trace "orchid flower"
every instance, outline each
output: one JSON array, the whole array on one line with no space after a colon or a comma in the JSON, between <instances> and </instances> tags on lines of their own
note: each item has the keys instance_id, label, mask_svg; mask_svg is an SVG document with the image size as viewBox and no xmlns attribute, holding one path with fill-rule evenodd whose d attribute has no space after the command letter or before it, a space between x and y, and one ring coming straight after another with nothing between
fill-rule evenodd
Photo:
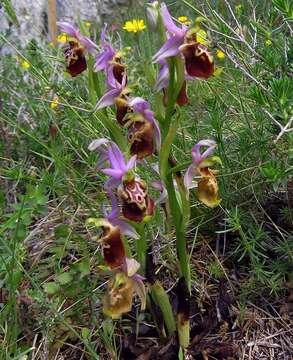
<instances>
[{"instance_id":1,"label":"orchid flower","mask_svg":"<svg viewBox=\"0 0 293 360\"><path fill-rule=\"evenodd\" d=\"M79 29L75 28L73 25L67 22L57 22L57 24L60 28L61 32L67 33L70 36L76 39L87 51L92 52L96 49L97 49L97 45L89 38L81 34Z\"/></svg>"},{"instance_id":2,"label":"orchid flower","mask_svg":"<svg viewBox=\"0 0 293 360\"><path fill-rule=\"evenodd\" d=\"M217 157L210 157L217 145L213 140L200 140L192 149L192 163L189 167L184 177L184 183L187 190L195 187L193 181L194 177L197 176L199 177L197 184L198 199L203 203L209 207L214 207L218 205L221 201L218 196L218 186L217 181L214 174L218 171L210 169L215 163L220 163L220 159ZM201 152L201 147L207 147L207 151Z\"/></svg>"},{"instance_id":3,"label":"orchid flower","mask_svg":"<svg viewBox=\"0 0 293 360\"><path fill-rule=\"evenodd\" d=\"M103 235L99 240L102 244L102 250L104 259L106 263L111 269L115 271L113 278L110 281L108 287L108 291L104 297L103 302L103 310L105 314L113 318L119 318L122 314L131 310L132 306L133 295L136 293L139 297L141 301L141 309L144 310L146 306L146 290L143 281L146 279L137 273L141 265L134 259L130 259L125 256L125 250L119 226L113 226L107 219L99 219L89 218L87 223L103 229Z\"/></svg>"},{"instance_id":4,"label":"orchid flower","mask_svg":"<svg viewBox=\"0 0 293 360\"><path fill-rule=\"evenodd\" d=\"M116 81L121 85L124 80L125 84L127 80L125 69L126 71L126 66L122 64L120 53L115 50L111 44L106 42L106 36L107 24L105 24L104 28L101 33L101 39L102 51L98 54L97 54L95 58L94 71L98 72L104 69L109 77L109 72L112 73ZM125 77L123 81L124 75Z\"/></svg>"},{"instance_id":5,"label":"orchid flower","mask_svg":"<svg viewBox=\"0 0 293 360\"><path fill-rule=\"evenodd\" d=\"M113 58L115 56L116 52L112 45L106 42L105 38L106 36L107 25L106 23L101 33L101 38L102 52L96 55L95 59L94 70L96 72L107 69L109 65L109 63Z\"/></svg>"},{"instance_id":6,"label":"orchid flower","mask_svg":"<svg viewBox=\"0 0 293 360\"><path fill-rule=\"evenodd\" d=\"M65 49L64 53L65 57L66 65L66 69L71 76L75 77L87 69L87 64L85 56L85 51L92 52L97 48L96 44L91 40L87 37L82 35L79 30L69 23L65 22L59 22L57 23L59 26L61 31L67 33L71 37L75 39L75 41L69 40L69 47Z\"/></svg>"},{"instance_id":7,"label":"orchid flower","mask_svg":"<svg viewBox=\"0 0 293 360\"><path fill-rule=\"evenodd\" d=\"M131 221L138 223L144 222L149 220L154 213L155 207L154 201L148 195L146 183L142 180L138 178L132 178L134 179L124 181L119 185L118 190L118 196L122 203L122 213L125 218Z\"/></svg>"},{"instance_id":8,"label":"orchid flower","mask_svg":"<svg viewBox=\"0 0 293 360\"><path fill-rule=\"evenodd\" d=\"M187 74L191 76L206 79L212 75L214 71L214 65L213 60L205 45L204 45L198 41L195 29L190 29L182 23L180 28L175 24L164 2L161 6L161 15L165 26L168 32L169 36L165 43L153 57L153 62L159 62L167 58L177 56L178 54L182 54L185 60L185 66Z\"/></svg>"},{"instance_id":9,"label":"orchid flower","mask_svg":"<svg viewBox=\"0 0 293 360\"><path fill-rule=\"evenodd\" d=\"M141 301L141 309L144 310L146 306L146 290L145 286L143 282L144 278L140 275L136 273L141 265L134 259L125 258L124 263L121 268L122 271L116 273L109 283L107 292L103 299L103 311L105 315L109 316L113 319L121 318L121 315L130 311L132 307L132 303L134 294L138 295Z\"/></svg>"},{"instance_id":10,"label":"orchid flower","mask_svg":"<svg viewBox=\"0 0 293 360\"><path fill-rule=\"evenodd\" d=\"M111 178L105 183L105 188L110 189L118 186L131 171L135 167L136 161L136 157L135 155L130 158L128 162L126 162L123 154L119 148L115 143L104 138L100 138L102 139L97 139L91 142L88 148L91 151L97 150L101 155L103 162L108 161L111 167L102 169L100 170ZM101 161L99 163L101 166Z\"/></svg>"},{"instance_id":11,"label":"orchid flower","mask_svg":"<svg viewBox=\"0 0 293 360\"><path fill-rule=\"evenodd\" d=\"M131 119L129 123L133 122L132 128L130 128L130 132L133 136L133 140L131 141L134 147L144 148L145 151L142 151L143 154L146 150L146 155L142 156L139 156L139 151L137 154L139 158L143 158L144 156L153 154L152 148L153 138L154 138L158 152L160 150L161 144L161 137L160 128L158 123L154 116L154 112L151 111L149 102L139 97L135 97L137 98L128 99L127 103L130 110L141 115L143 119L148 120L143 124L142 120L134 117L132 122ZM136 121L142 123L142 126L138 126L134 125ZM144 146L146 142L150 146ZM132 115L130 113L130 119ZM134 128L138 127L138 129Z\"/></svg>"},{"instance_id":12,"label":"orchid flower","mask_svg":"<svg viewBox=\"0 0 293 360\"><path fill-rule=\"evenodd\" d=\"M129 93L129 89L126 88L126 74L123 75L123 78L121 83L118 82L115 78L113 72L113 67L109 67L107 73L107 81L109 88L109 89L100 99L97 103L95 107L95 111L99 110L106 107L116 104L117 108L117 110L119 110L119 106L121 102L120 100L122 100L124 104L124 99L125 95ZM123 116L123 118L127 111L127 106L125 105L124 108L126 106L125 113ZM117 118L118 122L121 117Z\"/></svg>"}]
</instances>

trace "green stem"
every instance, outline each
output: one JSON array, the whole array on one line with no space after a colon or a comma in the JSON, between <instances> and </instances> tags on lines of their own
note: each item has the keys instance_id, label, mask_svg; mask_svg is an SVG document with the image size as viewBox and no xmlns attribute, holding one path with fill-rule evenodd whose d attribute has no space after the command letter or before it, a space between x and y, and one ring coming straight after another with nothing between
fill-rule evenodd
<instances>
[{"instance_id":1,"label":"green stem","mask_svg":"<svg viewBox=\"0 0 293 360\"><path fill-rule=\"evenodd\" d=\"M191 290L191 281L189 259L187 249L186 236L185 225L181 207L178 200L174 186L172 174L168 174L165 180L165 184L167 189L170 207L171 212L175 226L176 240L176 245L180 268L180 275L184 277L188 287L189 291Z\"/></svg>"},{"instance_id":2,"label":"green stem","mask_svg":"<svg viewBox=\"0 0 293 360\"><path fill-rule=\"evenodd\" d=\"M137 254L137 259L138 261L141 265L142 274L146 273L145 272L146 261L147 243L145 233L145 224L143 223L136 226L137 232L139 233L140 237L140 238L135 241Z\"/></svg>"}]
</instances>

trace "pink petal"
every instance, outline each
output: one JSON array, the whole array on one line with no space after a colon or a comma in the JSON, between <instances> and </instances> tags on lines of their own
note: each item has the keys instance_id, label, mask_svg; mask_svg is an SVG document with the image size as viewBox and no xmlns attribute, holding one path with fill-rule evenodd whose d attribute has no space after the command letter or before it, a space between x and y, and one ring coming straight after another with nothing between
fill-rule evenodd
<instances>
[{"instance_id":1,"label":"pink petal","mask_svg":"<svg viewBox=\"0 0 293 360\"><path fill-rule=\"evenodd\" d=\"M184 37L174 35L168 39L160 49L153 57L153 62L158 62L164 59L172 56L176 56L179 52L179 46L183 45Z\"/></svg>"},{"instance_id":2,"label":"pink petal","mask_svg":"<svg viewBox=\"0 0 293 360\"><path fill-rule=\"evenodd\" d=\"M79 36L79 30L77 29L71 24L67 22L57 22L57 24L59 27L61 32L64 32L73 37L76 38Z\"/></svg>"},{"instance_id":3,"label":"pink petal","mask_svg":"<svg viewBox=\"0 0 293 360\"><path fill-rule=\"evenodd\" d=\"M194 187L193 180L193 179L195 175L195 168L193 164L191 164L188 168L184 176L184 184L187 190Z\"/></svg>"},{"instance_id":4,"label":"pink petal","mask_svg":"<svg viewBox=\"0 0 293 360\"><path fill-rule=\"evenodd\" d=\"M135 155L133 155L129 160L127 164L126 165L126 171L128 171L132 169L135 165L136 164L136 160L137 156Z\"/></svg>"},{"instance_id":5,"label":"pink petal","mask_svg":"<svg viewBox=\"0 0 293 360\"><path fill-rule=\"evenodd\" d=\"M119 96L120 92L120 89L111 89L103 95L97 103L95 107L94 111L96 111L103 108L114 104L114 99Z\"/></svg>"},{"instance_id":6,"label":"pink petal","mask_svg":"<svg viewBox=\"0 0 293 360\"><path fill-rule=\"evenodd\" d=\"M88 150L93 151L98 149L101 145L108 144L110 141L108 139L104 138L99 138L101 139L96 139L91 142L88 147Z\"/></svg>"},{"instance_id":7,"label":"pink petal","mask_svg":"<svg viewBox=\"0 0 293 360\"><path fill-rule=\"evenodd\" d=\"M121 170L118 170L110 168L106 168L101 170L103 173L116 179L119 179L120 180L123 174L122 174Z\"/></svg>"},{"instance_id":8,"label":"pink petal","mask_svg":"<svg viewBox=\"0 0 293 360\"><path fill-rule=\"evenodd\" d=\"M182 30L178 27L177 27L172 19L172 18L165 3L162 3L161 8L161 15L165 26L167 30L171 33L175 35L181 35L182 37ZM184 37L184 34L183 35Z\"/></svg>"}]
</instances>

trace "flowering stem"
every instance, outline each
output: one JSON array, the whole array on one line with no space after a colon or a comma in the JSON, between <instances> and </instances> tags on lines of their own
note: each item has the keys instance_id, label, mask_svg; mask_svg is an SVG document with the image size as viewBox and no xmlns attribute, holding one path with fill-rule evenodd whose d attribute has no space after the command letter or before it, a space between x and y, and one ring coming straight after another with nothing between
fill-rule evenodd
<instances>
[{"instance_id":1,"label":"flowering stem","mask_svg":"<svg viewBox=\"0 0 293 360\"><path fill-rule=\"evenodd\" d=\"M138 233L141 236L135 242L136 245L137 257L138 262L141 264L141 269L143 274L145 273L146 257L147 245L145 233L145 224L143 223L136 225L136 229Z\"/></svg>"},{"instance_id":2,"label":"flowering stem","mask_svg":"<svg viewBox=\"0 0 293 360\"><path fill-rule=\"evenodd\" d=\"M169 201L171 212L175 226L176 238L176 243L177 251L180 267L180 275L184 277L188 288L190 292L191 286L190 269L188 253L187 249L186 236L185 226L184 219L181 206L179 204L174 185L172 175L168 174L166 177L165 182L168 194Z\"/></svg>"}]
</instances>

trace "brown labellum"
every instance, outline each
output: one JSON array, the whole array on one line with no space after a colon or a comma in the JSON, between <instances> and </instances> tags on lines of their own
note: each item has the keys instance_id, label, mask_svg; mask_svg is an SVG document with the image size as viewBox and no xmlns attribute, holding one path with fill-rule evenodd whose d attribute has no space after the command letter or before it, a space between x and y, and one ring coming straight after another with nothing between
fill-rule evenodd
<instances>
[{"instance_id":1,"label":"brown labellum","mask_svg":"<svg viewBox=\"0 0 293 360\"><path fill-rule=\"evenodd\" d=\"M133 121L131 125L128 130L128 140L130 144L130 151L131 155L137 155L137 159L142 159L153 154L154 150L154 125L147 120L142 118L143 119Z\"/></svg>"},{"instance_id":2,"label":"brown labellum","mask_svg":"<svg viewBox=\"0 0 293 360\"><path fill-rule=\"evenodd\" d=\"M121 63L121 59L118 60L120 61L114 60L113 65L113 73L114 77L117 81L118 83L122 84L122 80L126 70L126 66ZM126 82L127 84L127 81Z\"/></svg>"},{"instance_id":3,"label":"brown labellum","mask_svg":"<svg viewBox=\"0 0 293 360\"><path fill-rule=\"evenodd\" d=\"M196 42L192 43L188 43L181 46L180 49L185 59L185 65L187 74L191 76L200 78L207 79L214 73L214 64L213 59L208 50L207 47L200 43Z\"/></svg>"},{"instance_id":4,"label":"brown labellum","mask_svg":"<svg viewBox=\"0 0 293 360\"><path fill-rule=\"evenodd\" d=\"M122 96L115 99L116 109L116 120L117 120L119 124L123 126L126 122L125 117L128 111L128 107L127 103L122 94Z\"/></svg>"},{"instance_id":5,"label":"brown labellum","mask_svg":"<svg viewBox=\"0 0 293 360\"><path fill-rule=\"evenodd\" d=\"M109 222L109 226L103 226L103 235L100 240L102 244L103 257L107 265L112 269L121 266L125 258L125 251L120 230L118 226L112 226Z\"/></svg>"},{"instance_id":6,"label":"brown labellum","mask_svg":"<svg viewBox=\"0 0 293 360\"><path fill-rule=\"evenodd\" d=\"M73 41L70 41L69 44L70 47L65 50L64 52L66 64L66 69L69 74L73 77L75 77L87 69L87 65L85 56L84 55L84 49L78 45L79 44Z\"/></svg>"},{"instance_id":7,"label":"brown labellum","mask_svg":"<svg viewBox=\"0 0 293 360\"><path fill-rule=\"evenodd\" d=\"M148 217L153 215L155 206L153 200L148 196L147 191L146 183L139 179L134 179L129 181L125 181L118 189L118 195L122 203L122 212L124 217L129 220L140 223Z\"/></svg>"}]
</instances>

